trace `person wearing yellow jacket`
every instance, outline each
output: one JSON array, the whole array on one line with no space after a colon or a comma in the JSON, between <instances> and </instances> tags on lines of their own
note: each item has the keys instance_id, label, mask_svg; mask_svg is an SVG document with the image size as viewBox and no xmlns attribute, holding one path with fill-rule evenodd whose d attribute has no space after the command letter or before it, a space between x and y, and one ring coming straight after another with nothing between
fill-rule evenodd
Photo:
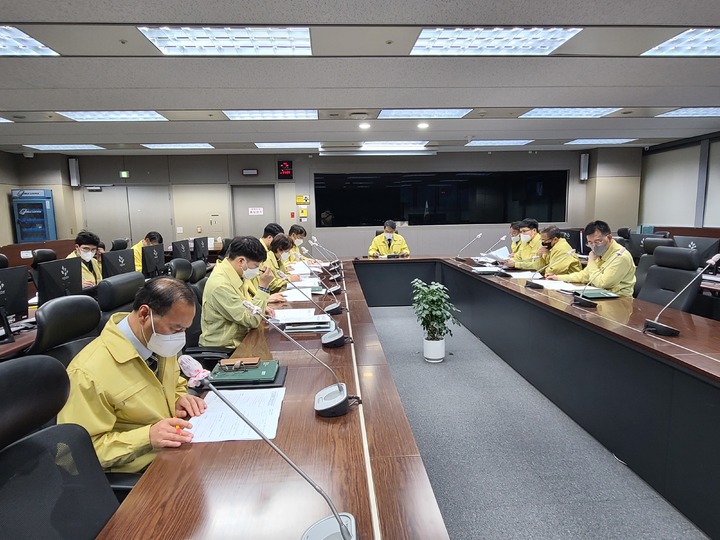
<instances>
[{"instance_id":1,"label":"person wearing yellow jacket","mask_svg":"<svg viewBox=\"0 0 720 540\"><path fill-rule=\"evenodd\" d=\"M584 270L561 275L549 274L545 278L575 283L587 284L607 290L621 296L632 296L635 283L635 265L631 254L614 240L609 226L606 222L597 220L590 223L585 227L585 236L588 246L593 249L588 258L588 263Z\"/></svg>"},{"instance_id":2,"label":"person wearing yellow jacket","mask_svg":"<svg viewBox=\"0 0 720 540\"><path fill-rule=\"evenodd\" d=\"M278 273L280 271L289 277L289 280L294 282L301 280L299 275L290 275L286 263L290 258L290 251L293 245L292 241L287 235L280 233L275 236L270 244L265 265L269 268L273 275L273 279L268 286L271 293L278 293L287 289L288 280L280 277Z\"/></svg>"},{"instance_id":3,"label":"person wearing yellow jacket","mask_svg":"<svg viewBox=\"0 0 720 540\"><path fill-rule=\"evenodd\" d=\"M384 224L384 233L376 236L373 240L368 250L368 257L377 257L391 255L398 255L405 258L410 256L410 251L404 238L396 232L397 228L395 221L391 220L387 220Z\"/></svg>"},{"instance_id":4,"label":"person wearing yellow jacket","mask_svg":"<svg viewBox=\"0 0 720 540\"><path fill-rule=\"evenodd\" d=\"M536 270L542 267L541 261L538 252L541 247L541 240L538 231L538 222L534 219L527 218L520 223L520 244L514 256L504 262L506 267L524 270Z\"/></svg>"},{"instance_id":5,"label":"person wearing yellow jacket","mask_svg":"<svg viewBox=\"0 0 720 540\"><path fill-rule=\"evenodd\" d=\"M83 230L78 233L75 240L75 249L66 258L74 258L78 257L82 259L81 265L82 275L82 287L85 288L96 286L102 279L102 270L100 265L96 258L96 255L100 241L99 237L95 234L91 232Z\"/></svg>"},{"instance_id":6,"label":"person wearing yellow jacket","mask_svg":"<svg viewBox=\"0 0 720 540\"><path fill-rule=\"evenodd\" d=\"M565 233L560 230L557 226L552 225L543 229L540 234L542 246L538 252L541 258L541 268L544 268L544 274L568 274L574 272L582 271L582 266L575 252L565 238Z\"/></svg>"},{"instance_id":7,"label":"person wearing yellow jacket","mask_svg":"<svg viewBox=\"0 0 720 540\"><path fill-rule=\"evenodd\" d=\"M514 258L519 249L521 244L520 237L520 221L515 221L510 224L510 233L511 243L510 248L511 258Z\"/></svg>"},{"instance_id":8,"label":"person wearing yellow jacket","mask_svg":"<svg viewBox=\"0 0 720 540\"><path fill-rule=\"evenodd\" d=\"M143 265L142 264L142 246L158 245L163 243L163 237L158 231L150 231L145 235L144 239L132 246L134 254L134 264L137 272L142 272Z\"/></svg>"},{"instance_id":9,"label":"person wearing yellow jacket","mask_svg":"<svg viewBox=\"0 0 720 540\"><path fill-rule=\"evenodd\" d=\"M57 417L58 423L74 423L83 426L89 434L101 465L108 472L139 472L145 469L162 447L177 447L192 440L188 418L202 414L206 406L202 399L188 394L185 380L180 375L177 357L185 342L185 330L191 325L195 311L194 293L186 284L173 278L163 277L148 281L135 297L132 313L114 313L101 333L74 358L67 369L70 382L69 398Z\"/></svg>"},{"instance_id":10,"label":"person wearing yellow jacket","mask_svg":"<svg viewBox=\"0 0 720 540\"><path fill-rule=\"evenodd\" d=\"M310 264L319 262L318 261L302 254L301 247L307 234L305 228L300 225L294 224L289 228L288 235L293 243L293 245L290 250L290 262L305 262Z\"/></svg>"},{"instance_id":11,"label":"person wearing yellow jacket","mask_svg":"<svg viewBox=\"0 0 720 540\"><path fill-rule=\"evenodd\" d=\"M260 274L260 264L266 260L267 252L258 238L247 236L233 238L228 248L226 258L216 265L207 282L203 294L201 320L201 335L199 340L200 346L229 347L237 347L250 330L259 326L262 318L249 312L242 304L246 299L261 308L269 316L275 315L273 310L267 307L270 294L268 287L274 276L268 267ZM254 276L258 277L257 292L253 295L250 290L256 286L252 283Z\"/></svg>"}]
</instances>

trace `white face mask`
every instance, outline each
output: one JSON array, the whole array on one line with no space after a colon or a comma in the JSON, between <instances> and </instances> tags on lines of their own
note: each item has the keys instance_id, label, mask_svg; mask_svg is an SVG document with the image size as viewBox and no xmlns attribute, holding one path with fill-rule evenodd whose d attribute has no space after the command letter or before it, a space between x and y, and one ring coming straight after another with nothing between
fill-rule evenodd
<instances>
[{"instance_id":1,"label":"white face mask","mask_svg":"<svg viewBox=\"0 0 720 540\"><path fill-rule=\"evenodd\" d=\"M288 261L290 257L290 252L282 252L281 255L281 260L284 262Z\"/></svg>"},{"instance_id":2,"label":"white face mask","mask_svg":"<svg viewBox=\"0 0 720 540\"><path fill-rule=\"evenodd\" d=\"M525 243L526 243L530 242L531 238L530 234L526 233L521 233L520 238L521 241Z\"/></svg>"},{"instance_id":3,"label":"white face mask","mask_svg":"<svg viewBox=\"0 0 720 540\"><path fill-rule=\"evenodd\" d=\"M392 240L393 238L393 233L384 233L385 239L388 240Z\"/></svg>"},{"instance_id":4,"label":"white face mask","mask_svg":"<svg viewBox=\"0 0 720 540\"><path fill-rule=\"evenodd\" d=\"M515 242L519 242L521 238L520 236L511 236L511 241L515 243Z\"/></svg>"},{"instance_id":5,"label":"white face mask","mask_svg":"<svg viewBox=\"0 0 720 540\"><path fill-rule=\"evenodd\" d=\"M185 346L186 340L185 332L180 332L172 334L157 334L155 331L152 310L150 313L151 325L153 333L148 341L147 339L147 348L162 357L168 357L175 356Z\"/></svg>"},{"instance_id":6,"label":"white face mask","mask_svg":"<svg viewBox=\"0 0 720 540\"><path fill-rule=\"evenodd\" d=\"M298 247L299 247L303 244L303 240L302 238L298 238L294 240L294 245Z\"/></svg>"},{"instance_id":7,"label":"white face mask","mask_svg":"<svg viewBox=\"0 0 720 540\"><path fill-rule=\"evenodd\" d=\"M94 257L95 256L95 252L85 252L81 251L80 253L79 251L79 255L82 260L86 262L90 262Z\"/></svg>"},{"instance_id":8,"label":"white face mask","mask_svg":"<svg viewBox=\"0 0 720 540\"><path fill-rule=\"evenodd\" d=\"M260 273L260 268L253 268L253 269L246 267L243 271L243 278L248 279L252 279L259 275Z\"/></svg>"}]
</instances>

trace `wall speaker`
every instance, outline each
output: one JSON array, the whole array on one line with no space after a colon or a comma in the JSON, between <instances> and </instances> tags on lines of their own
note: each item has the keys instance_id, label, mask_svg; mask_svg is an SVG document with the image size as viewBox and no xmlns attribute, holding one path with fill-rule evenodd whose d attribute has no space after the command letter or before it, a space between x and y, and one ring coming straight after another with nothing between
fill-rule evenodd
<instances>
[{"instance_id":1,"label":"wall speaker","mask_svg":"<svg viewBox=\"0 0 720 540\"><path fill-rule=\"evenodd\" d=\"M75 188L80 187L79 162L78 158L69 158L68 162L69 168L70 185Z\"/></svg>"},{"instance_id":2,"label":"wall speaker","mask_svg":"<svg viewBox=\"0 0 720 540\"><path fill-rule=\"evenodd\" d=\"M579 178L580 182L585 182L588 180L589 170L589 154L585 153L580 155L580 159Z\"/></svg>"}]
</instances>

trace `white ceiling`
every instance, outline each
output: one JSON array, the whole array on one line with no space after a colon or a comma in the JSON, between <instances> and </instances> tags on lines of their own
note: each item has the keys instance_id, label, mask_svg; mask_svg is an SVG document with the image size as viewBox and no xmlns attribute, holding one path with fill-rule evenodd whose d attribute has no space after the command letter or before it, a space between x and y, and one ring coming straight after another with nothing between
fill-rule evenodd
<instances>
[{"instance_id":1,"label":"white ceiling","mask_svg":"<svg viewBox=\"0 0 720 540\"><path fill-rule=\"evenodd\" d=\"M90 143L108 147L107 154L154 153L138 146L142 143L209 142L219 149L192 153L261 153L252 142L316 141L335 146L351 146L365 140L428 140L440 151L479 151L462 146L470 139L536 139L527 149L542 150L568 149L562 143L575 138L639 138L634 145L646 146L720 131L720 118L653 118L654 114L679 107L720 106L720 58L640 58L640 53L689 27L720 27L720 10L716 0L687 2L542 0L490 2L413 1L409 0L334 2L312 0L245 2L214 0L209 2L78 0L0 0L0 24L17 26L63 55L59 57L0 59L0 117L18 117L15 124L0 124L0 151L21 152L23 144ZM135 25L171 23L229 25L310 25L314 57L301 58L165 58L135 29ZM407 57L421 26L533 25L589 27L549 57ZM75 123L52 114L64 110L159 110L172 121L139 123ZM381 108L474 108L467 119L429 121L430 128L419 132L416 120L373 120ZM320 121L225 121L222 109L302 109L320 109ZM518 119L518 114L535 107L623 107L621 111L607 118L562 120ZM366 132L358 129L359 120L350 119L351 112L368 112L372 128Z\"/></svg>"}]
</instances>

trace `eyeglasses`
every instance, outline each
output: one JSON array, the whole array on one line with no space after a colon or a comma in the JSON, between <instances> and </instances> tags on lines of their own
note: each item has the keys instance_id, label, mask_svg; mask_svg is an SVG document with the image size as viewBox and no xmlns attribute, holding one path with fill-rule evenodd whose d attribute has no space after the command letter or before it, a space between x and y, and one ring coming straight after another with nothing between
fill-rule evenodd
<instances>
[{"instance_id":1,"label":"eyeglasses","mask_svg":"<svg viewBox=\"0 0 720 540\"><path fill-rule=\"evenodd\" d=\"M84 253L91 253L95 254L97 252L97 248L88 246L80 246L78 250Z\"/></svg>"},{"instance_id":2,"label":"eyeglasses","mask_svg":"<svg viewBox=\"0 0 720 540\"><path fill-rule=\"evenodd\" d=\"M606 244L606 241L604 240L597 240L593 242L588 242L586 243L587 247L593 248L594 247L598 247Z\"/></svg>"}]
</instances>

